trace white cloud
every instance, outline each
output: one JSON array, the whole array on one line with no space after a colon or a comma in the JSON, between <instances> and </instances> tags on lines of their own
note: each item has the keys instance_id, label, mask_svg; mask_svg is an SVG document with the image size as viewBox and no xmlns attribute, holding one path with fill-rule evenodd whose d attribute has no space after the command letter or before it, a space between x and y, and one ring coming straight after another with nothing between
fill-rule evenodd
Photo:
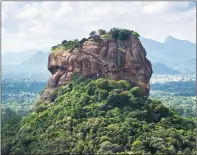
<instances>
[{"instance_id":1,"label":"white cloud","mask_svg":"<svg viewBox=\"0 0 197 155\"><path fill-rule=\"evenodd\" d=\"M40 14L40 7L38 3L35 3L31 5L29 4L27 4L24 6L22 11L18 11L20 12L16 14L16 18L21 19L28 19L37 18Z\"/></svg>"},{"instance_id":2,"label":"white cloud","mask_svg":"<svg viewBox=\"0 0 197 155\"><path fill-rule=\"evenodd\" d=\"M6 12L2 12L2 22L6 17L7 16Z\"/></svg>"},{"instance_id":3,"label":"white cloud","mask_svg":"<svg viewBox=\"0 0 197 155\"><path fill-rule=\"evenodd\" d=\"M56 16L59 17L63 17L64 19L64 15L65 16L69 13L75 10L74 9L73 7L72 9L71 2L62 2L60 7L58 11L57 9L57 13Z\"/></svg>"},{"instance_id":4,"label":"white cloud","mask_svg":"<svg viewBox=\"0 0 197 155\"><path fill-rule=\"evenodd\" d=\"M27 49L37 49L52 46L60 42L65 39L69 40L77 38L87 37L90 31L102 28L108 30L113 27L119 27L133 29L139 32L143 36L147 36L158 41L164 41L167 36L170 35L177 38L196 42L196 17L196 8L187 9L189 2L112 2L87 2L89 1L80 2L74 1L76 2L33 2L29 3L23 2L3 2L2 8L3 22L3 51L19 51ZM9 46L11 42L13 46Z\"/></svg>"},{"instance_id":5,"label":"white cloud","mask_svg":"<svg viewBox=\"0 0 197 155\"><path fill-rule=\"evenodd\" d=\"M169 2L166 2L163 1L159 2L154 2L146 3L148 4L141 7L141 12L147 14L155 14L160 13L166 10L169 6Z\"/></svg>"}]
</instances>

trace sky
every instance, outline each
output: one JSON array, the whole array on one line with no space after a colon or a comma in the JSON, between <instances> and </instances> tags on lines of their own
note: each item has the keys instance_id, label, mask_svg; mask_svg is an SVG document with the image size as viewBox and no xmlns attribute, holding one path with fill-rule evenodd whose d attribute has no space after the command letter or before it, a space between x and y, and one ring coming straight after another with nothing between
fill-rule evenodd
<instances>
[{"instance_id":1,"label":"sky","mask_svg":"<svg viewBox=\"0 0 197 155\"><path fill-rule=\"evenodd\" d=\"M191 41L191 42L196 43L196 2L178 1L171 2L169 1L148 2L138 1L115 2L111 1L103 2L78 1L70 2L72 1L44 2L10 2L12 1L7 2L3 1L2 4L2 24L1 28L2 34L2 52L17 52L32 49L41 49L47 47L51 47L62 42L62 40L82 39L83 37L87 37L91 31L101 29L109 30L114 27L130 29L138 32L141 36L155 40L160 42L164 42L166 38L170 35L178 39Z\"/></svg>"}]
</instances>

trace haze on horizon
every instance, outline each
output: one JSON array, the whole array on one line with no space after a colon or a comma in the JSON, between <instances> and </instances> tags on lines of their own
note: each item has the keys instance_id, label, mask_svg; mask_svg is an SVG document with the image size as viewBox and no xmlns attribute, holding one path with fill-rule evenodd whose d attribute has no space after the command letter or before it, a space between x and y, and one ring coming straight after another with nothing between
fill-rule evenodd
<instances>
[{"instance_id":1,"label":"haze on horizon","mask_svg":"<svg viewBox=\"0 0 197 155\"><path fill-rule=\"evenodd\" d=\"M170 35L178 39L185 40L196 43L196 1L190 2L185 1L181 2L173 2L165 1L159 2L141 2L143 1L135 2L94 2L65 2L2 2L2 52L16 52L31 49L41 49L46 47L50 47L61 42L63 40L71 40L76 38L81 39L79 38L87 37L90 32L94 30L102 29L109 30L113 27L132 29L138 32L141 36L155 40L160 42L164 42L165 38Z\"/></svg>"}]
</instances>

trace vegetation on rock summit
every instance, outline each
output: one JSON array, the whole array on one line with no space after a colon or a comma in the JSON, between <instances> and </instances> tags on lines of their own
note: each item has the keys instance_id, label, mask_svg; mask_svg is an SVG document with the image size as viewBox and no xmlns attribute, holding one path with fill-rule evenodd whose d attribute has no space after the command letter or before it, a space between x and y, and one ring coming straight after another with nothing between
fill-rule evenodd
<instances>
[{"instance_id":1,"label":"vegetation on rock summit","mask_svg":"<svg viewBox=\"0 0 197 155\"><path fill-rule=\"evenodd\" d=\"M133 35L137 37L137 38L141 36L136 32L132 30L123 29L117 28L113 28L108 32L105 30L101 29L100 28L96 34L96 31L92 31L89 35L91 36L87 39L92 39L94 41L98 41L99 38L101 40L106 39L113 39L123 41L128 39L130 35ZM79 41L77 39L68 41L66 40L62 41L62 43L52 47L52 52L59 51L59 50L64 51L70 50L74 48L79 48L81 45L81 41Z\"/></svg>"}]
</instances>

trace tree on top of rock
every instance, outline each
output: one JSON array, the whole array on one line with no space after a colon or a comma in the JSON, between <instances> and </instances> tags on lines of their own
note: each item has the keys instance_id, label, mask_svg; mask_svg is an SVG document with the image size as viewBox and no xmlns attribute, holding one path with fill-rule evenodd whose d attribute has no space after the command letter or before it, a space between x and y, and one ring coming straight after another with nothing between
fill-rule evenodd
<instances>
[{"instance_id":1,"label":"tree on top of rock","mask_svg":"<svg viewBox=\"0 0 197 155\"><path fill-rule=\"evenodd\" d=\"M131 32L129 30L125 29L121 30L120 29L118 39L124 41L122 40L127 40L129 37Z\"/></svg>"},{"instance_id":2,"label":"tree on top of rock","mask_svg":"<svg viewBox=\"0 0 197 155\"><path fill-rule=\"evenodd\" d=\"M118 39L119 34L120 30L116 28L112 28L110 31L110 35L111 34L113 39Z\"/></svg>"},{"instance_id":3,"label":"tree on top of rock","mask_svg":"<svg viewBox=\"0 0 197 155\"><path fill-rule=\"evenodd\" d=\"M106 34L106 30L100 29L98 31L99 36L100 35L105 35Z\"/></svg>"},{"instance_id":4,"label":"tree on top of rock","mask_svg":"<svg viewBox=\"0 0 197 155\"><path fill-rule=\"evenodd\" d=\"M67 43L67 40L63 40L62 42L62 46L63 45Z\"/></svg>"},{"instance_id":5,"label":"tree on top of rock","mask_svg":"<svg viewBox=\"0 0 197 155\"><path fill-rule=\"evenodd\" d=\"M91 37L97 35L96 32L97 31L93 31L89 34Z\"/></svg>"}]
</instances>

